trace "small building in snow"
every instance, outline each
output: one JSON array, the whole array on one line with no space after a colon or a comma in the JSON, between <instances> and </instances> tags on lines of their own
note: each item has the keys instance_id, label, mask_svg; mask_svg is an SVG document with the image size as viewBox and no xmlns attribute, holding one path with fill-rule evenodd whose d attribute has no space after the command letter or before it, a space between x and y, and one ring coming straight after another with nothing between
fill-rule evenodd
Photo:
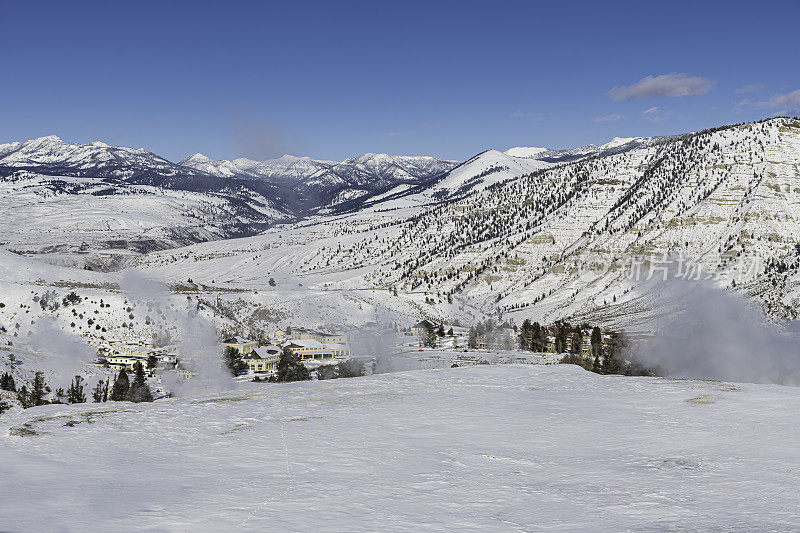
<instances>
[{"instance_id":1,"label":"small building in snow","mask_svg":"<svg viewBox=\"0 0 800 533\"><path fill-rule=\"evenodd\" d=\"M421 338L427 335L429 331L435 331L436 327L433 323L425 319L410 327L412 334L418 338Z\"/></svg>"},{"instance_id":2,"label":"small building in snow","mask_svg":"<svg viewBox=\"0 0 800 533\"><path fill-rule=\"evenodd\" d=\"M259 347L241 358L247 366L249 372L254 373L271 371L276 369L282 350L280 347L272 345L269 346Z\"/></svg>"}]
</instances>

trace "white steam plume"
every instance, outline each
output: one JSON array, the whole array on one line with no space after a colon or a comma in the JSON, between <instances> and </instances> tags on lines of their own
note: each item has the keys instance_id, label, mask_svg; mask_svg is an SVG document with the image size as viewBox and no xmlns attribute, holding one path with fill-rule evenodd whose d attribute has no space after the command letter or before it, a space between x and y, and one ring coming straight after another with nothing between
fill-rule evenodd
<instances>
[{"instance_id":1,"label":"white steam plume","mask_svg":"<svg viewBox=\"0 0 800 533\"><path fill-rule=\"evenodd\" d=\"M133 270L128 270L123 273L120 283L121 289L132 299L156 303L165 310L167 320L178 326L179 333L178 346L178 357L182 365L196 374L192 379L182 380L178 377L176 372L169 371L162 373L162 384L167 391L177 396L183 396L228 390L235 386L235 382L223 364L220 344L213 323L199 314L190 301L185 303L186 307L169 313L169 288L162 283L152 280Z\"/></svg>"},{"instance_id":2,"label":"white steam plume","mask_svg":"<svg viewBox=\"0 0 800 533\"><path fill-rule=\"evenodd\" d=\"M773 323L755 303L735 294L702 282L669 281L659 285L663 305L677 304L674 314L661 320L659 331L654 338L643 343L635 353L643 363L658 366L670 376L731 381L800 385L800 328L796 322L788 322L780 325Z\"/></svg>"},{"instance_id":3,"label":"white steam plume","mask_svg":"<svg viewBox=\"0 0 800 533\"><path fill-rule=\"evenodd\" d=\"M63 331L58 327L54 318L49 317L38 320L32 329L29 345L33 351L43 356L42 360L38 362L36 370L47 370L53 373L55 382L51 384L55 387L68 385L74 376L83 373L83 364L92 362L96 356L96 351L76 335Z\"/></svg>"}]
</instances>

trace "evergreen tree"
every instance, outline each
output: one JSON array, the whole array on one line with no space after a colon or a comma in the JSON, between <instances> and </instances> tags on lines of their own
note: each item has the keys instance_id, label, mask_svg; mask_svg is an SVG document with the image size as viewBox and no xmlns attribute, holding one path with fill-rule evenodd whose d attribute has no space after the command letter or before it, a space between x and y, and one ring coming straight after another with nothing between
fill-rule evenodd
<instances>
[{"instance_id":1,"label":"evergreen tree","mask_svg":"<svg viewBox=\"0 0 800 533\"><path fill-rule=\"evenodd\" d=\"M601 369L603 374L614 374L619 373L620 365L615 356L613 351L609 351L603 358L602 369Z\"/></svg>"},{"instance_id":2,"label":"evergreen tree","mask_svg":"<svg viewBox=\"0 0 800 533\"><path fill-rule=\"evenodd\" d=\"M620 333L615 333L612 338L610 345L604 354L602 369L603 373L608 374L619 374L623 372L624 368L622 357L622 353L627 345L627 339Z\"/></svg>"},{"instance_id":3,"label":"evergreen tree","mask_svg":"<svg viewBox=\"0 0 800 533\"><path fill-rule=\"evenodd\" d=\"M599 327L593 327L591 335L591 342L592 354L596 360L600 355L602 355L602 335L601 331Z\"/></svg>"},{"instance_id":4,"label":"evergreen tree","mask_svg":"<svg viewBox=\"0 0 800 533\"><path fill-rule=\"evenodd\" d=\"M134 365L134 379L133 383L141 384L146 382L146 377L144 371L144 367L141 362L137 361Z\"/></svg>"},{"instance_id":5,"label":"evergreen tree","mask_svg":"<svg viewBox=\"0 0 800 533\"><path fill-rule=\"evenodd\" d=\"M567 333L566 331L567 327L565 323L560 320L556 325L556 353L563 353L566 349L567 337Z\"/></svg>"},{"instance_id":6,"label":"evergreen tree","mask_svg":"<svg viewBox=\"0 0 800 533\"><path fill-rule=\"evenodd\" d=\"M532 338L531 343L531 350L540 353L545 351L546 343L546 330L537 322L533 322L531 329L531 334Z\"/></svg>"},{"instance_id":7,"label":"evergreen tree","mask_svg":"<svg viewBox=\"0 0 800 533\"><path fill-rule=\"evenodd\" d=\"M433 325L426 322L420 340L421 345L429 347L435 347L436 343L436 330Z\"/></svg>"},{"instance_id":8,"label":"evergreen tree","mask_svg":"<svg viewBox=\"0 0 800 533\"><path fill-rule=\"evenodd\" d=\"M288 348L284 348L283 352L280 357L277 365L276 374L270 380L276 382L286 382L307 380L310 379L310 373L297 355L291 352Z\"/></svg>"},{"instance_id":9,"label":"evergreen tree","mask_svg":"<svg viewBox=\"0 0 800 533\"><path fill-rule=\"evenodd\" d=\"M157 359L155 355L151 354L147 357L147 369L150 370L155 369L157 366Z\"/></svg>"},{"instance_id":10,"label":"evergreen tree","mask_svg":"<svg viewBox=\"0 0 800 533\"><path fill-rule=\"evenodd\" d=\"M532 350L532 325L529 319L526 318L523 322L520 330L519 341L519 348L522 350Z\"/></svg>"},{"instance_id":11,"label":"evergreen tree","mask_svg":"<svg viewBox=\"0 0 800 533\"><path fill-rule=\"evenodd\" d=\"M55 391L54 396L53 404L54 403L62 404L67 402L66 401L67 396L63 388L59 388Z\"/></svg>"},{"instance_id":12,"label":"evergreen tree","mask_svg":"<svg viewBox=\"0 0 800 533\"><path fill-rule=\"evenodd\" d=\"M315 372L318 380L334 379L338 378L338 371L336 366L331 364L318 366Z\"/></svg>"},{"instance_id":13,"label":"evergreen tree","mask_svg":"<svg viewBox=\"0 0 800 533\"><path fill-rule=\"evenodd\" d=\"M28 408L33 406L30 402L30 395L26 386L22 385L17 392L17 398L23 408Z\"/></svg>"},{"instance_id":14,"label":"evergreen tree","mask_svg":"<svg viewBox=\"0 0 800 533\"><path fill-rule=\"evenodd\" d=\"M471 349L475 349L477 346L477 331L475 327L473 326L474 327L470 327L468 334L468 347Z\"/></svg>"},{"instance_id":15,"label":"evergreen tree","mask_svg":"<svg viewBox=\"0 0 800 533\"><path fill-rule=\"evenodd\" d=\"M33 385L30 395L30 401L34 407L35 406L43 405L46 403L45 396L47 386L45 382L43 372L37 371L35 373Z\"/></svg>"},{"instance_id":16,"label":"evergreen tree","mask_svg":"<svg viewBox=\"0 0 800 533\"><path fill-rule=\"evenodd\" d=\"M12 375L6 372L0 378L0 389L7 391L16 392L16 388L15 381Z\"/></svg>"},{"instance_id":17,"label":"evergreen tree","mask_svg":"<svg viewBox=\"0 0 800 533\"><path fill-rule=\"evenodd\" d=\"M97 386L92 390L92 394L93 402L97 403L101 403L103 401L104 385L105 382L103 380L99 380Z\"/></svg>"},{"instance_id":18,"label":"evergreen tree","mask_svg":"<svg viewBox=\"0 0 800 533\"><path fill-rule=\"evenodd\" d=\"M583 337L583 330L580 326L573 334L571 338L571 344L570 348L571 352L577 354L581 354L581 350Z\"/></svg>"},{"instance_id":19,"label":"evergreen tree","mask_svg":"<svg viewBox=\"0 0 800 533\"><path fill-rule=\"evenodd\" d=\"M141 362L136 362L134 365L134 378L126 394L126 400L138 403L141 402L152 402L153 398L152 393L146 381L146 376L144 371L144 367Z\"/></svg>"},{"instance_id":20,"label":"evergreen tree","mask_svg":"<svg viewBox=\"0 0 800 533\"><path fill-rule=\"evenodd\" d=\"M83 381L82 376L76 375L67 392L67 399L69 403L86 403L86 396L84 392Z\"/></svg>"},{"instance_id":21,"label":"evergreen tree","mask_svg":"<svg viewBox=\"0 0 800 533\"><path fill-rule=\"evenodd\" d=\"M235 347L227 346L223 353L223 360L230 373L235 376L245 371L247 367L246 363L243 360L240 353Z\"/></svg>"},{"instance_id":22,"label":"evergreen tree","mask_svg":"<svg viewBox=\"0 0 800 533\"><path fill-rule=\"evenodd\" d=\"M109 392L110 378L107 378L103 388L102 402L107 402L109 398Z\"/></svg>"},{"instance_id":23,"label":"evergreen tree","mask_svg":"<svg viewBox=\"0 0 800 533\"><path fill-rule=\"evenodd\" d=\"M366 375L366 367L364 363L357 359L348 359L348 360L337 363L337 376L340 378L359 377Z\"/></svg>"},{"instance_id":24,"label":"evergreen tree","mask_svg":"<svg viewBox=\"0 0 800 533\"><path fill-rule=\"evenodd\" d=\"M110 399L113 401L124 401L130 387L129 379L126 371L123 367L116 377L111 392Z\"/></svg>"}]
</instances>

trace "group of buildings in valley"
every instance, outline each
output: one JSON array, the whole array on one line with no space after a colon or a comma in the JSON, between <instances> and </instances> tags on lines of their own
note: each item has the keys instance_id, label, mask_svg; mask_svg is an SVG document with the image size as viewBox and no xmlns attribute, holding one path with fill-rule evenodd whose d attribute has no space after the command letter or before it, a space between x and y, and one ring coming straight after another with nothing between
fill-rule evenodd
<instances>
[{"instance_id":1,"label":"group of buildings in valley","mask_svg":"<svg viewBox=\"0 0 800 533\"><path fill-rule=\"evenodd\" d=\"M475 328L450 327L424 320L412 326L409 332L423 345L430 346L431 335L436 339L433 345L443 348L471 348L489 350L511 350L519 347L547 353L571 353L590 358L595 352L592 341L592 328L573 328L560 325L540 328L536 342L529 338L526 343L521 330L507 325ZM308 366L315 366L337 360L345 360L353 356L347 335L304 328L288 328L276 330L266 343L236 336L225 338L221 341L221 348L230 348L239 353L249 373L266 373L276 370L281 356L285 351L295 355ZM140 363L154 375L160 369L174 369L184 377L192 377L197 370L180 359L177 345L157 346L147 342L104 341L96 345L98 353L98 363L110 368L132 370L136 363ZM601 334L602 350L611 345L613 333L606 331Z\"/></svg>"},{"instance_id":2,"label":"group of buildings in valley","mask_svg":"<svg viewBox=\"0 0 800 533\"><path fill-rule=\"evenodd\" d=\"M329 333L311 329L289 327L276 330L269 342L264 343L236 336L226 338L221 341L221 348L232 348L239 353L250 373L263 373L275 370L281 355L285 350L297 356L311 366L337 359L348 359L352 354L346 335L339 333ZM132 370L136 363L140 363L154 374L159 369L174 369L185 377L192 377L195 370L187 366L180 360L177 345L157 347L147 342L105 341L96 345L98 353L97 363L117 370L121 369Z\"/></svg>"},{"instance_id":3,"label":"group of buildings in valley","mask_svg":"<svg viewBox=\"0 0 800 533\"><path fill-rule=\"evenodd\" d=\"M346 335L339 333L331 333L305 328L288 328L276 330L269 344L259 346L257 342L237 337L228 338L223 341L223 345L238 350L249 371L255 373L268 372L276 369L280 356L284 350L296 356L307 364L311 365L336 359L348 359L352 354Z\"/></svg>"},{"instance_id":4,"label":"group of buildings in valley","mask_svg":"<svg viewBox=\"0 0 800 533\"><path fill-rule=\"evenodd\" d=\"M162 346L158 347L149 342L117 341L110 340L95 344L98 356L97 363L118 370L122 369L131 370L137 362L150 369L157 367L166 368L175 368L178 364L178 352L177 345Z\"/></svg>"}]
</instances>

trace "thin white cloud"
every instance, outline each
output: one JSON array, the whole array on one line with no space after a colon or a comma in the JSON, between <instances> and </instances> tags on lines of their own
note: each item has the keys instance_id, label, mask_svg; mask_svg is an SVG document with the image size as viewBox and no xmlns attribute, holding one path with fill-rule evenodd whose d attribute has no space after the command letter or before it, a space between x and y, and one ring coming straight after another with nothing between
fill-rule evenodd
<instances>
[{"instance_id":1,"label":"thin white cloud","mask_svg":"<svg viewBox=\"0 0 800 533\"><path fill-rule=\"evenodd\" d=\"M387 133L387 136L393 137L398 136L402 136L403 134L403 132L391 132Z\"/></svg>"},{"instance_id":2,"label":"thin white cloud","mask_svg":"<svg viewBox=\"0 0 800 533\"><path fill-rule=\"evenodd\" d=\"M610 90L608 94L613 101L623 101L641 98L654 98L670 96L675 97L707 94L714 85L714 81L706 78L679 73L673 73L654 76L648 76L631 85L616 87Z\"/></svg>"},{"instance_id":3,"label":"thin white cloud","mask_svg":"<svg viewBox=\"0 0 800 533\"><path fill-rule=\"evenodd\" d=\"M749 84L737 89L737 92L743 94L759 92L765 88L765 84Z\"/></svg>"},{"instance_id":4,"label":"thin white cloud","mask_svg":"<svg viewBox=\"0 0 800 533\"><path fill-rule=\"evenodd\" d=\"M642 112L643 117L647 120L654 122L659 122L664 120L667 113L662 110L656 106L647 109Z\"/></svg>"},{"instance_id":5,"label":"thin white cloud","mask_svg":"<svg viewBox=\"0 0 800 533\"><path fill-rule=\"evenodd\" d=\"M624 115L618 114L619 113L614 113L612 114L595 118L594 121L597 122L609 122L621 120L625 118Z\"/></svg>"},{"instance_id":6,"label":"thin white cloud","mask_svg":"<svg viewBox=\"0 0 800 533\"><path fill-rule=\"evenodd\" d=\"M800 105L800 89L787 93L777 94L770 98L766 103L768 106L776 108L781 107L786 107Z\"/></svg>"},{"instance_id":7,"label":"thin white cloud","mask_svg":"<svg viewBox=\"0 0 800 533\"><path fill-rule=\"evenodd\" d=\"M764 101L754 101L747 99L740 101L736 106L751 106L765 108L780 108L793 110L796 106L800 106L800 89L785 93L779 93Z\"/></svg>"}]
</instances>

